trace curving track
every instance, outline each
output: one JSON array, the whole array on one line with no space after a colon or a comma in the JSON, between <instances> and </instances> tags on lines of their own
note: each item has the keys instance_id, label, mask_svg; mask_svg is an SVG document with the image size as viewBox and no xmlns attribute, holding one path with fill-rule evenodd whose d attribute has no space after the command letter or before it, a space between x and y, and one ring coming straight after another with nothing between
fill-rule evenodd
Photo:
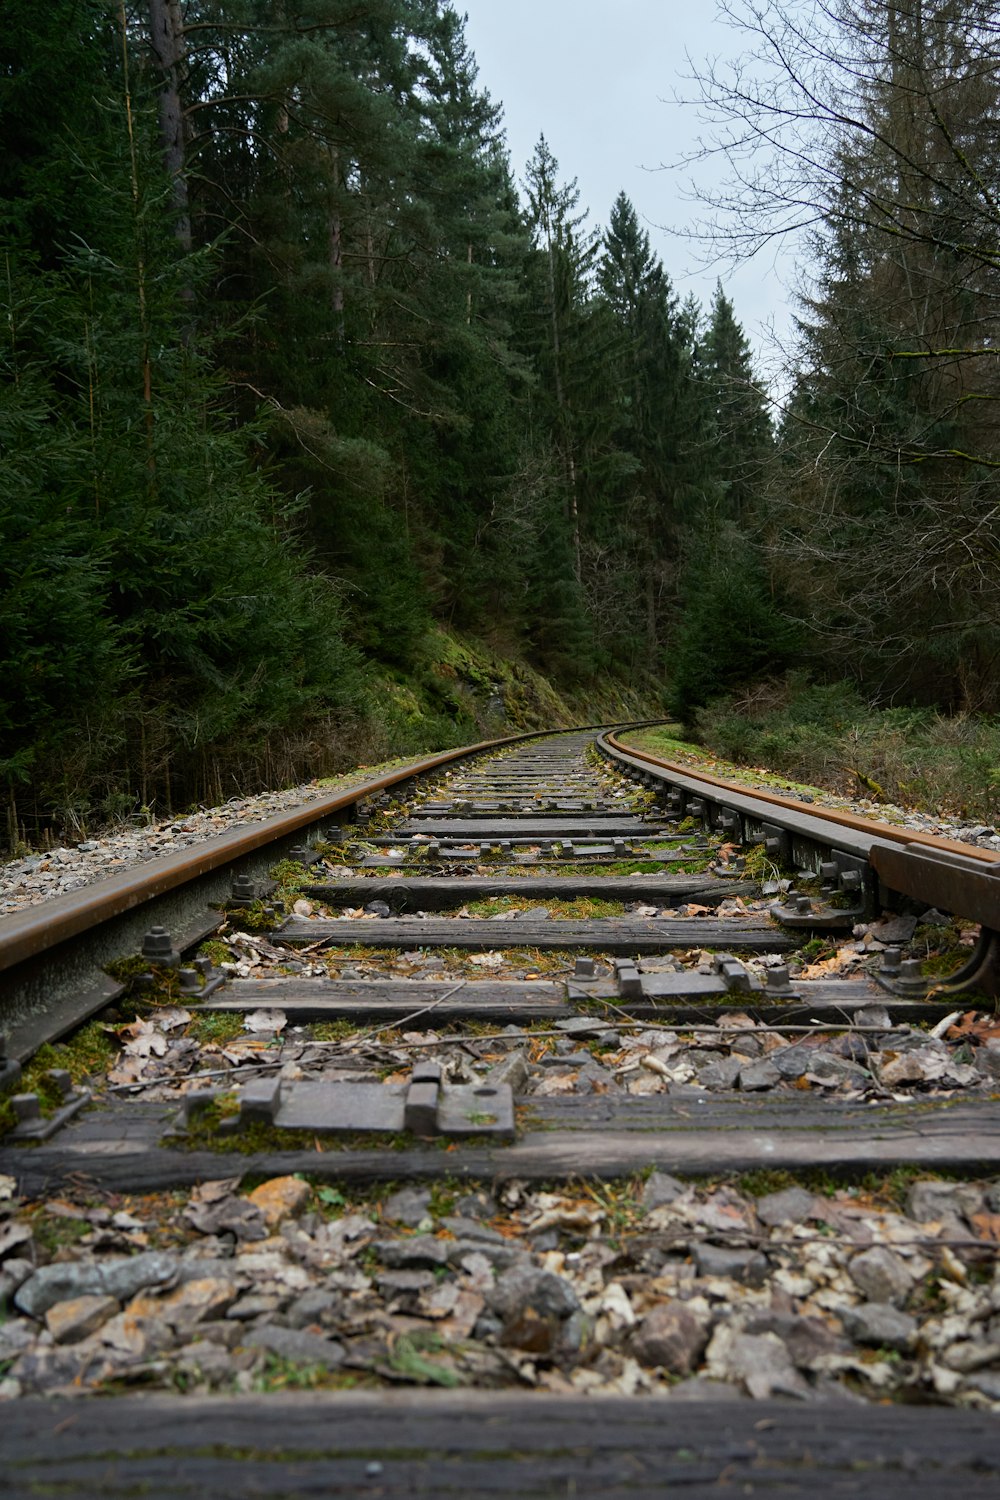
<instances>
[{"instance_id":1,"label":"curving track","mask_svg":"<svg viewBox=\"0 0 1000 1500\"><path fill-rule=\"evenodd\" d=\"M128 1082L72 1097L65 1124L31 1147L5 1142L0 1167L27 1200L79 1189L110 1196L189 1189L209 1180L303 1175L343 1192L375 1182L514 1184L611 1181L651 1169L688 1178L759 1170L853 1174L915 1166L980 1174L1000 1167L1000 1109L987 1088L896 1093L879 1085L870 1050L968 1007L996 988L999 862L983 852L727 785L629 749L619 735L574 731L480 746L417 763L359 789L0 922L0 969L13 1075L39 1044L110 1006L157 1021L158 1007L233 1028L229 1047L168 1044ZM424 1424L431 1459L401 1452L394 1468L356 1470L354 1450L316 1435L334 1397L311 1397L280 1418L264 1403L144 1407L144 1451L102 1470L102 1486L154 1484L158 1493L183 1494L156 1462L158 1422L173 1426L185 1476L207 1493L262 1483L257 1466L203 1457L217 1416L223 1435L250 1423L297 1423L326 1493L412 1493L418 1484L447 1493L662 1493L661 1474L700 1464L685 1493L713 1495L729 1474L745 1493L806 1493L797 1476L807 1448L830 1484L853 1494L934 1493L937 1482L974 1487L997 1451L989 1418L963 1414L964 1451L941 1448L934 1419L851 1417L850 1407L788 1425L782 1407L753 1407L753 1421L699 1409L699 1421L632 1422L628 1462L605 1428L561 1459L524 1404L505 1396L496 1410L496 1453L486 1469L472 1451L449 1471L481 1409L474 1396L388 1405L375 1394L355 1405L372 1453L401 1422ZM881 971L861 963L846 976L802 978L795 957L809 939L843 943L855 924L930 907L954 911L982 928L976 951L950 978L927 980L916 957L884 944ZM84 1428L63 1413L25 1402L11 1429L24 1476L82 1494L95 1476ZM775 1086L757 1087L755 1068L834 1039L870 1064L847 1063L835 1089L787 1068ZM109 954L134 950L152 927L147 979L112 982L102 970ZM900 1460L902 1447L933 1449L941 1470L915 1489ZM36 1422L61 1434L49 1459L35 1461L23 1434ZM281 1493L298 1493L296 1447L270 1472ZM106 1445L122 1444L129 1403L103 1420ZM762 1410L774 1438L740 1468ZM206 936L227 944L228 963L193 959ZM854 1473L850 1438L865 1446L873 1482ZM578 1402L561 1407L565 1423L587 1422ZM595 1401L597 1426L624 1418ZM770 897L760 882L794 872ZM239 1041L245 1018L262 1043ZM693 1458L678 1459L686 1429Z\"/></svg>"}]
</instances>

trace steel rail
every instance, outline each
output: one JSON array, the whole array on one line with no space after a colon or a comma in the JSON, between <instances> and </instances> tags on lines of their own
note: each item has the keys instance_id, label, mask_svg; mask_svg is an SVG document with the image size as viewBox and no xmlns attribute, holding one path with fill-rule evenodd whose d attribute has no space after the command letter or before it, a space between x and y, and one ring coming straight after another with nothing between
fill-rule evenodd
<instances>
[{"instance_id":1,"label":"steel rail","mask_svg":"<svg viewBox=\"0 0 1000 1500\"><path fill-rule=\"evenodd\" d=\"M808 851L831 850L867 865L869 898L888 904L893 896L902 896L926 906L937 906L980 925L979 941L968 963L935 989L941 993L959 994L974 990L1000 996L1000 855L945 837L899 827L835 809L826 809L775 793L753 791L707 773L663 759L623 743L616 734L607 731L597 742L613 762L646 772L680 790L732 811L751 827L777 825L789 835L791 848L802 863L808 863Z\"/></svg>"},{"instance_id":2,"label":"steel rail","mask_svg":"<svg viewBox=\"0 0 1000 1500\"><path fill-rule=\"evenodd\" d=\"M1000 873L1000 854L944 836L904 828L833 808L823 808L775 793L742 786L688 766L661 759L644 750L622 743L617 733L609 732L601 737L613 749L631 759L668 772L671 783L680 785L688 778L727 793L734 793L791 813L798 818L822 817L823 821L844 827L871 839L924 846L940 851L950 851L995 867Z\"/></svg>"}]
</instances>

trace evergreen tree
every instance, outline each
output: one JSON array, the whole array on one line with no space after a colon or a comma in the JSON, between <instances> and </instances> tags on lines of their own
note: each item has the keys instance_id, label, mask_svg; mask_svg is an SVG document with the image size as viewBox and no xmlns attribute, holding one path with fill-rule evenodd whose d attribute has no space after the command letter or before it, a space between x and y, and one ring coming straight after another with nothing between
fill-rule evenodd
<instances>
[{"instance_id":1,"label":"evergreen tree","mask_svg":"<svg viewBox=\"0 0 1000 1500\"><path fill-rule=\"evenodd\" d=\"M707 329L698 350L697 369L710 406L714 467L722 492L722 513L738 526L748 522L759 505L773 451L771 425L766 398L755 375L750 346L720 283L711 304Z\"/></svg>"}]
</instances>

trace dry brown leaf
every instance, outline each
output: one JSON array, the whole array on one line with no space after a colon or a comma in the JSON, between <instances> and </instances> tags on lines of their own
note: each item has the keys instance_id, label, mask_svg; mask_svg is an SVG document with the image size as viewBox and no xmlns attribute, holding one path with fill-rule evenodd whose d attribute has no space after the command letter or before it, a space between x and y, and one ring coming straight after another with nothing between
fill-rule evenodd
<instances>
[{"instance_id":1,"label":"dry brown leaf","mask_svg":"<svg viewBox=\"0 0 1000 1500\"><path fill-rule=\"evenodd\" d=\"M948 1040L971 1039L983 1042L1000 1037L1000 1021L987 1017L974 1010L969 1010L946 1033Z\"/></svg>"},{"instance_id":2,"label":"dry brown leaf","mask_svg":"<svg viewBox=\"0 0 1000 1500\"><path fill-rule=\"evenodd\" d=\"M975 1230L978 1238L1000 1244L1000 1214L994 1213L982 1212L970 1216L970 1222Z\"/></svg>"}]
</instances>

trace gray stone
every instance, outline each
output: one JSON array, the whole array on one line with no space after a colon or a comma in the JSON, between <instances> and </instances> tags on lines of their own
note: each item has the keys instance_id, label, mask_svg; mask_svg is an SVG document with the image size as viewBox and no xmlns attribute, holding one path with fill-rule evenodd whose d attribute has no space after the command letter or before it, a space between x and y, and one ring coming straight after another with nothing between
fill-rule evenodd
<instances>
[{"instance_id":1,"label":"gray stone","mask_svg":"<svg viewBox=\"0 0 1000 1500\"><path fill-rule=\"evenodd\" d=\"M700 1086L710 1091L724 1091L735 1087L743 1065L739 1057L727 1057L718 1062L709 1064L698 1071L697 1078Z\"/></svg>"},{"instance_id":2,"label":"gray stone","mask_svg":"<svg viewBox=\"0 0 1000 1500\"><path fill-rule=\"evenodd\" d=\"M425 1189L408 1187L395 1192L386 1199L382 1207L383 1217L412 1228L418 1227L429 1214L432 1193Z\"/></svg>"},{"instance_id":3,"label":"gray stone","mask_svg":"<svg viewBox=\"0 0 1000 1500\"><path fill-rule=\"evenodd\" d=\"M497 1245L509 1245L508 1241L496 1230L475 1220L457 1216L446 1216L442 1221L443 1226L450 1231L458 1239L482 1241Z\"/></svg>"},{"instance_id":4,"label":"gray stone","mask_svg":"<svg viewBox=\"0 0 1000 1500\"><path fill-rule=\"evenodd\" d=\"M869 1072L858 1064L826 1050L816 1049L812 1054L806 1073L809 1077L820 1080L822 1083L834 1086L844 1083L863 1088L872 1081Z\"/></svg>"},{"instance_id":5,"label":"gray stone","mask_svg":"<svg viewBox=\"0 0 1000 1500\"><path fill-rule=\"evenodd\" d=\"M793 1186L778 1192L765 1195L756 1201L756 1209L758 1217L763 1224L773 1227L781 1225L800 1223L812 1217L815 1209L815 1195L805 1189Z\"/></svg>"},{"instance_id":6,"label":"gray stone","mask_svg":"<svg viewBox=\"0 0 1000 1500\"><path fill-rule=\"evenodd\" d=\"M530 1062L525 1054L519 1051L513 1051L489 1070L486 1076L486 1085L493 1087L508 1085L514 1093L524 1090L531 1076Z\"/></svg>"},{"instance_id":7,"label":"gray stone","mask_svg":"<svg viewBox=\"0 0 1000 1500\"><path fill-rule=\"evenodd\" d=\"M880 1005L870 1005L862 1008L854 1013L853 1020L856 1025L866 1027L876 1027L886 1031L892 1031L892 1023L887 1007Z\"/></svg>"},{"instance_id":8,"label":"gray stone","mask_svg":"<svg viewBox=\"0 0 1000 1500\"><path fill-rule=\"evenodd\" d=\"M34 1323L25 1318L8 1318L0 1324L0 1361L8 1361L32 1346L38 1336L38 1330Z\"/></svg>"},{"instance_id":9,"label":"gray stone","mask_svg":"<svg viewBox=\"0 0 1000 1500\"><path fill-rule=\"evenodd\" d=\"M243 1340L245 1347L262 1349L297 1364L318 1365L330 1370L338 1368L343 1364L345 1356L343 1348L340 1344L323 1336L308 1331L264 1325L251 1330Z\"/></svg>"},{"instance_id":10,"label":"gray stone","mask_svg":"<svg viewBox=\"0 0 1000 1500\"><path fill-rule=\"evenodd\" d=\"M886 918L869 926L868 931L872 938L886 945L892 945L909 942L917 925L917 918L909 914L902 914Z\"/></svg>"},{"instance_id":11,"label":"gray stone","mask_svg":"<svg viewBox=\"0 0 1000 1500\"><path fill-rule=\"evenodd\" d=\"M200 1339L198 1342L184 1346L174 1356L174 1368L190 1381L213 1388L228 1385L243 1362L228 1348L213 1340Z\"/></svg>"},{"instance_id":12,"label":"gray stone","mask_svg":"<svg viewBox=\"0 0 1000 1500\"><path fill-rule=\"evenodd\" d=\"M65 1387L73 1387L77 1393L85 1376L91 1380L100 1379L103 1373L102 1360L95 1357L95 1350L88 1343L79 1345L36 1347L24 1353L16 1362L11 1371L26 1392L43 1393Z\"/></svg>"},{"instance_id":13,"label":"gray stone","mask_svg":"<svg viewBox=\"0 0 1000 1500\"><path fill-rule=\"evenodd\" d=\"M642 1198L642 1203L645 1210L649 1211L672 1202L685 1191L684 1184L678 1179L666 1173L653 1172L645 1183Z\"/></svg>"},{"instance_id":14,"label":"gray stone","mask_svg":"<svg viewBox=\"0 0 1000 1500\"><path fill-rule=\"evenodd\" d=\"M579 1070L576 1092L606 1094L621 1092L610 1070L596 1060L592 1059Z\"/></svg>"},{"instance_id":15,"label":"gray stone","mask_svg":"<svg viewBox=\"0 0 1000 1500\"><path fill-rule=\"evenodd\" d=\"M162 1251L150 1251L130 1257L95 1261L80 1261L49 1265L36 1271L16 1292L14 1300L19 1309L39 1319L56 1303L87 1295L102 1295L125 1301L144 1288L169 1283L177 1273L179 1262L175 1255Z\"/></svg>"},{"instance_id":16,"label":"gray stone","mask_svg":"<svg viewBox=\"0 0 1000 1500\"><path fill-rule=\"evenodd\" d=\"M810 1068L816 1049L799 1044L777 1049L770 1054L770 1059L784 1080L794 1080L803 1076Z\"/></svg>"},{"instance_id":17,"label":"gray stone","mask_svg":"<svg viewBox=\"0 0 1000 1500\"><path fill-rule=\"evenodd\" d=\"M746 1031L735 1030L729 1043L731 1052L743 1058L754 1059L760 1057L762 1049L761 1042L757 1037Z\"/></svg>"},{"instance_id":18,"label":"gray stone","mask_svg":"<svg viewBox=\"0 0 1000 1500\"><path fill-rule=\"evenodd\" d=\"M594 1018L582 1016L575 1016L555 1021L555 1029L561 1031L568 1037L574 1040L597 1039L606 1028L607 1022L601 1017Z\"/></svg>"},{"instance_id":19,"label":"gray stone","mask_svg":"<svg viewBox=\"0 0 1000 1500\"><path fill-rule=\"evenodd\" d=\"M558 1067L563 1068L579 1068L585 1066L593 1061L591 1054L585 1051L581 1052L573 1050L574 1042L561 1039L554 1043L554 1052L545 1055L539 1059L539 1066L546 1068Z\"/></svg>"},{"instance_id":20,"label":"gray stone","mask_svg":"<svg viewBox=\"0 0 1000 1500\"><path fill-rule=\"evenodd\" d=\"M566 1318L579 1309L579 1300L571 1285L563 1278L553 1272L545 1271L529 1262L511 1267L502 1274L486 1295L487 1305L507 1321L522 1315L529 1309L542 1317Z\"/></svg>"},{"instance_id":21,"label":"gray stone","mask_svg":"<svg viewBox=\"0 0 1000 1500\"><path fill-rule=\"evenodd\" d=\"M503 1331L503 1322L496 1314L486 1311L481 1314L477 1320L473 1330L473 1337L478 1341L494 1340L500 1337Z\"/></svg>"},{"instance_id":22,"label":"gray stone","mask_svg":"<svg viewBox=\"0 0 1000 1500\"><path fill-rule=\"evenodd\" d=\"M708 1342L708 1331L705 1320L697 1316L680 1302L655 1306L644 1318L632 1335L631 1346L634 1356L643 1365L662 1368L673 1374L688 1375L697 1364Z\"/></svg>"},{"instance_id":23,"label":"gray stone","mask_svg":"<svg viewBox=\"0 0 1000 1500\"><path fill-rule=\"evenodd\" d=\"M739 1071L739 1088L744 1091L760 1091L772 1088L782 1081L782 1076L774 1063L767 1057L743 1065Z\"/></svg>"},{"instance_id":24,"label":"gray stone","mask_svg":"<svg viewBox=\"0 0 1000 1500\"><path fill-rule=\"evenodd\" d=\"M217 1201L190 1203L184 1212L183 1218L195 1229L202 1234L215 1236L231 1234L238 1240L251 1242L265 1238L268 1232L263 1213L255 1204L234 1194Z\"/></svg>"},{"instance_id":25,"label":"gray stone","mask_svg":"<svg viewBox=\"0 0 1000 1500\"><path fill-rule=\"evenodd\" d=\"M984 1200L983 1192L971 1184L946 1182L929 1179L922 1179L912 1183L907 1196L907 1213L918 1222L928 1222L948 1217L959 1219L982 1211Z\"/></svg>"},{"instance_id":26,"label":"gray stone","mask_svg":"<svg viewBox=\"0 0 1000 1500\"><path fill-rule=\"evenodd\" d=\"M467 1219L492 1218L498 1213L498 1206L492 1197L482 1192L463 1195L454 1204L456 1214Z\"/></svg>"},{"instance_id":27,"label":"gray stone","mask_svg":"<svg viewBox=\"0 0 1000 1500\"><path fill-rule=\"evenodd\" d=\"M227 1312L226 1321L212 1320L200 1324L197 1331L199 1339L231 1349L235 1348L244 1336L238 1322L228 1321L229 1313Z\"/></svg>"},{"instance_id":28,"label":"gray stone","mask_svg":"<svg viewBox=\"0 0 1000 1500\"><path fill-rule=\"evenodd\" d=\"M34 1274L36 1268L33 1261L16 1257L10 1257L3 1264L3 1269L0 1275L0 1296L5 1300L9 1299L17 1288L21 1286L28 1278Z\"/></svg>"},{"instance_id":29,"label":"gray stone","mask_svg":"<svg viewBox=\"0 0 1000 1500\"><path fill-rule=\"evenodd\" d=\"M695 1069L696 1073L700 1073L705 1068L723 1062L728 1058L728 1054L713 1048L699 1048L695 1050L690 1050L687 1055L687 1059Z\"/></svg>"},{"instance_id":30,"label":"gray stone","mask_svg":"<svg viewBox=\"0 0 1000 1500\"><path fill-rule=\"evenodd\" d=\"M482 1256L494 1267L502 1270L528 1260L528 1252L512 1242L496 1243L490 1239L477 1237L443 1242L449 1265L460 1265L469 1255L476 1254ZM541 1249L537 1236L531 1243L535 1250Z\"/></svg>"},{"instance_id":31,"label":"gray stone","mask_svg":"<svg viewBox=\"0 0 1000 1500\"><path fill-rule=\"evenodd\" d=\"M397 1270L385 1272L377 1276L376 1282L379 1293L386 1299L400 1296L417 1295L434 1287L438 1283L435 1274L428 1270Z\"/></svg>"},{"instance_id":32,"label":"gray stone","mask_svg":"<svg viewBox=\"0 0 1000 1500\"><path fill-rule=\"evenodd\" d=\"M905 1301L913 1286L913 1277L902 1259L886 1246L875 1245L852 1258L847 1268L852 1280L872 1303L886 1303L898 1306Z\"/></svg>"},{"instance_id":33,"label":"gray stone","mask_svg":"<svg viewBox=\"0 0 1000 1500\"><path fill-rule=\"evenodd\" d=\"M760 1252L748 1249L731 1249L709 1244L697 1244L693 1250L698 1275L704 1277L727 1277L755 1286L763 1285L769 1270L767 1258Z\"/></svg>"},{"instance_id":34,"label":"gray stone","mask_svg":"<svg viewBox=\"0 0 1000 1500\"><path fill-rule=\"evenodd\" d=\"M812 1390L795 1367L783 1341L775 1333L747 1334L726 1324L717 1327L708 1350L708 1373L739 1382L755 1400L766 1399L775 1396L789 1396L808 1400Z\"/></svg>"},{"instance_id":35,"label":"gray stone","mask_svg":"<svg viewBox=\"0 0 1000 1500\"><path fill-rule=\"evenodd\" d=\"M992 1401L1000 1402L1000 1371L981 1370L968 1374L963 1381L963 1388L977 1391Z\"/></svg>"},{"instance_id":36,"label":"gray stone","mask_svg":"<svg viewBox=\"0 0 1000 1500\"><path fill-rule=\"evenodd\" d=\"M32 1229L28 1224L12 1221L0 1224L0 1261L17 1253L17 1258L24 1258L30 1251L33 1239Z\"/></svg>"},{"instance_id":37,"label":"gray stone","mask_svg":"<svg viewBox=\"0 0 1000 1500\"><path fill-rule=\"evenodd\" d=\"M114 1298L100 1295L85 1295L80 1297L57 1303L47 1310L45 1317L47 1327L55 1342L59 1344L76 1343L93 1333L119 1311L119 1304Z\"/></svg>"},{"instance_id":38,"label":"gray stone","mask_svg":"<svg viewBox=\"0 0 1000 1500\"><path fill-rule=\"evenodd\" d=\"M386 1267L403 1269L431 1269L448 1264L450 1251L456 1242L439 1241L428 1235L420 1235L407 1240L389 1241L376 1241L371 1248Z\"/></svg>"},{"instance_id":39,"label":"gray stone","mask_svg":"<svg viewBox=\"0 0 1000 1500\"><path fill-rule=\"evenodd\" d=\"M315 1288L304 1293L290 1304L284 1314L287 1325L293 1329L302 1329L316 1323L327 1324L338 1299L328 1290L321 1288ZM407 1273L429 1275L432 1273Z\"/></svg>"},{"instance_id":40,"label":"gray stone","mask_svg":"<svg viewBox=\"0 0 1000 1500\"><path fill-rule=\"evenodd\" d=\"M819 1318L768 1310L750 1316L745 1325L745 1332L752 1334L774 1333L784 1343L794 1364L800 1368L813 1369L820 1365L830 1354L846 1352L849 1348L848 1343Z\"/></svg>"},{"instance_id":41,"label":"gray stone","mask_svg":"<svg viewBox=\"0 0 1000 1500\"><path fill-rule=\"evenodd\" d=\"M259 1317L276 1314L289 1302L287 1297L272 1293L252 1293L241 1298L234 1304L228 1308L225 1314L226 1319L241 1322L249 1322Z\"/></svg>"},{"instance_id":42,"label":"gray stone","mask_svg":"<svg viewBox=\"0 0 1000 1500\"><path fill-rule=\"evenodd\" d=\"M912 1346L917 1332L918 1325L915 1319L888 1304L869 1302L853 1308L845 1308L839 1312L845 1331L858 1343L906 1351Z\"/></svg>"},{"instance_id":43,"label":"gray stone","mask_svg":"<svg viewBox=\"0 0 1000 1500\"><path fill-rule=\"evenodd\" d=\"M981 1074L992 1080L1000 1080L1000 1039L993 1038L977 1049L974 1058L975 1064Z\"/></svg>"}]
</instances>

